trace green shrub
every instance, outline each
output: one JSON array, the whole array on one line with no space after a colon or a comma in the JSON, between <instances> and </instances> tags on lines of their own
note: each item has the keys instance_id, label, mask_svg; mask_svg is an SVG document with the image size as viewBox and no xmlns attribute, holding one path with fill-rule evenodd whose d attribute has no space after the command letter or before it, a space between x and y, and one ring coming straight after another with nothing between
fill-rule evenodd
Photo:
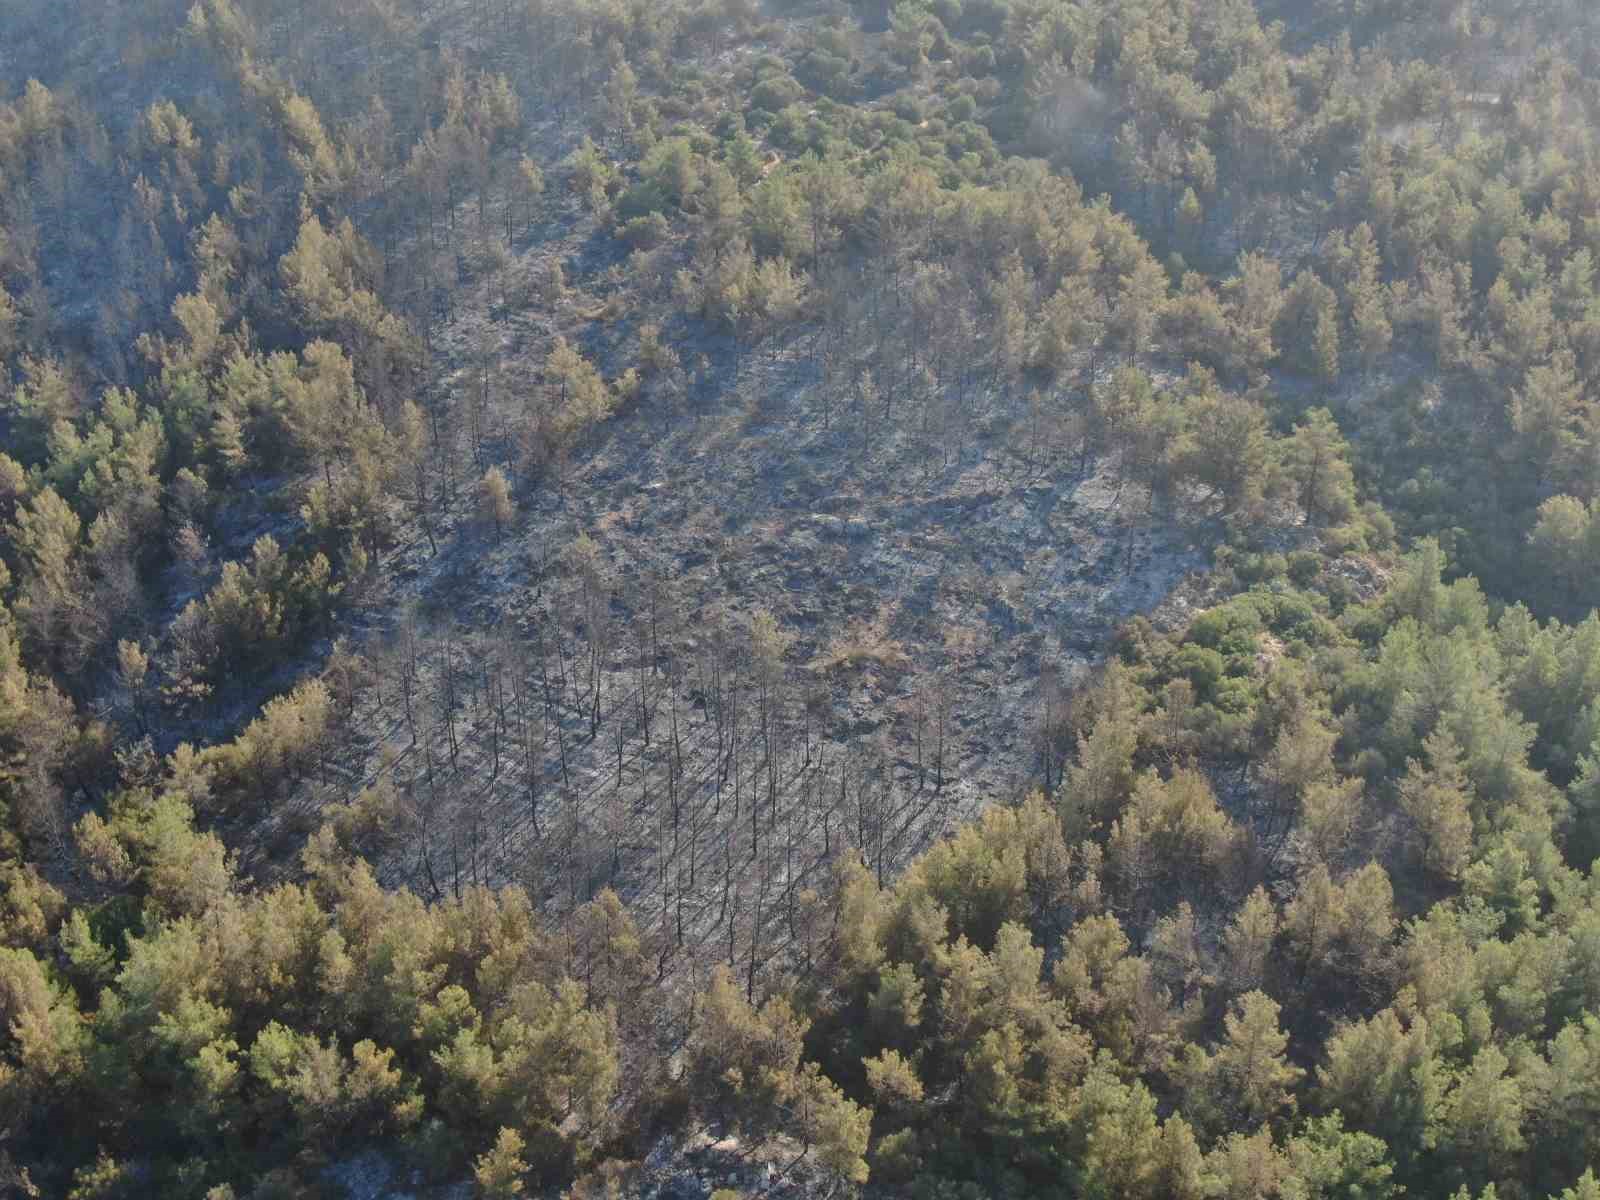
<instances>
[{"instance_id":1,"label":"green shrub","mask_svg":"<svg viewBox=\"0 0 1600 1200\"><path fill-rule=\"evenodd\" d=\"M991 75L996 71L996 56L992 46L984 45L971 48L965 56L962 65L964 70L971 76L980 77Z\"/></svg>"},{"instance_id":2,"label":"green shrub","mask_svg":"<svg viewBox=\"0 0 1600 1200\"><path fill-rule=\"evenodd\" d=\"M945 115L947 120L953 125L958 126L971 121L976 117L978 110L977 102L970 95L961 95L955 99L947 106Z\"/></svg>"},{"instance_id":3,"label":"green shrub","mask_svg":"<svg viewBox=\"0 0 1600 1200\"><path fill-rule=\"evenodd\" d=\"M664 189L653 180L642 180L630 186L617 201L616 210L617 218L625 224L644 217L665 212L672 204Z\"/></svg>"},{"instance_id":4,"label":"green shrub","mask_svg":"<svg viewBox=\"0 0 1600 1200\"><path fill-rule=\"evenodd\" d=\"M651 212L626 222L620 232L622 238L631 248L645 250L654 248L664 242L670 234L670 224L660 212Z\"/></svg>"},{"instance_id":5,"label":"green shrub","mask_svg":"<svg viewBox=\"0 0 1600 1200\"><path fill-rule=\"evenodd\" d=\"M920 98L911 92L902 92L894 97L890 106L894 115L904 121L914 124L919 124L924 119L925 113L924 107Z\"/></svg>"},{"instance_id":6,"label":"green shrub","mask_svg":"<svg viewBox=\"0 0 1600 1200\"><path fill-rule=\"evenodd\" d=\"M1225 677L1226 665L1223 655L1215 650L1192 644L1180 648L1169 661L1170 674L1188 678L1200 698L1209 700L1219 682Z\"/></svg>"},{"instance_id":7,"label":"green shrub","mask_svg":"<svg viewBox=\"0 0 1600 1200\"><path fill-rule=\"evenodd\" d=\"M813 49L801 59L796 68L798 79L814 91L839 99L848 99L854 90L852 79L853 65L850 60L821 49Z\"/></svg>"},{"instance_id":8,"label":"green shrub","mask_svg":"<svg viewBox=\"0 0 1600 1200\"><path fill-rule=\"evenodd\" d=\"M752 108L779 112L802 99L805 91L801 84L791 76L784 74L764 78L751 89L750 101Z\"/></svg>"},{"instance_id":9,"label":"green shrub","mask_svg":"<svg viewBox=\"0 0 1600 1200\"><path fill-rule=\"evenodd\" d=\"M1295 551L1288 556L1288 578L1298 587L1308 587L1314 583L1321 574L1322 561L1319 555L1306 551Z\"/></svg>"},{"instance_id":10,"label":"green shrub","mask_svg":"<svg viewBox=\"0 0 1600 1200\"><path fill-rule=\"evenodd\" d=\"M1226 642L1231 646L1239 636L1250 637L1252 646L1255 634L1261 630L1261 617L1255 606L1246 602L1235 601L1210 610L1197 617L1191 624L1186 637L1187 641L1212 649L1223 650Z\"/></svg>"},{"instance_id":11,"label":"green shrub","mask_svg":"<svg viewBox=\"0 0 1600 1200\"><path fill-rule=\"evenodd\" d=\"M1287 561L1283 555L1274 553L1244 555L1240 559L1236 568L1239 579L1248 585L1259 584L1284 577L1287 571Z\"/></svg>"},{"instance_id":12,"label":"green shrub","mask_svg":"<svg viewBox=\"0 0 1600 1200\"><path fill-rule=\"evenodd\" d=\"M1210 703L1220 712L1231 715L1240 716L1252 713L1258 703L1258 690L1252 678L1230 677L1219 681L1211 696Z\"/></svg>"}]
</instances>

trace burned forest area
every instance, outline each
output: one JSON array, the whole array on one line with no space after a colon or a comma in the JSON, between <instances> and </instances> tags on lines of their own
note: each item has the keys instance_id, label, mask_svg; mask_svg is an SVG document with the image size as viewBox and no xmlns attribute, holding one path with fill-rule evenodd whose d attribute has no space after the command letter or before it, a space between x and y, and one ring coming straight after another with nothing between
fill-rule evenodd
<instances>
[{"instance_id":1,"label":"burned forest area","mask_svg":"<svg viewBox=\"0 0 1600 1200\"><path fill-rule=\"evenodd\" d=\"M1582 0L8 0L0 5L0 1198L735 1200L931 1197L941 1200L1600 1200L1600 17Z\"/></svg>"}]
</instances>

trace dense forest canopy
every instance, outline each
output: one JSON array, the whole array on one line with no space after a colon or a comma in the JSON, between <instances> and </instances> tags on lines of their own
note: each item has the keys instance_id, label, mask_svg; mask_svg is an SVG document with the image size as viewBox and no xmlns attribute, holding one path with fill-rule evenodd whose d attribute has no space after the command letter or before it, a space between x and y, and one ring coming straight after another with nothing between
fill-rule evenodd
<instances>
[{"instance_id":1,"label":"dense forest canopy","mask_svg":"<svg viewBox=\"0 0 1600 1200\"><path fill-rule=\"evenodd\" d=\"M78 1199L403 1195L1060 1197L1102 1200L1600 1200L1600 8L1578 0L13 0L0 7L0 1194Z\"/></svg>"}]
</instances>

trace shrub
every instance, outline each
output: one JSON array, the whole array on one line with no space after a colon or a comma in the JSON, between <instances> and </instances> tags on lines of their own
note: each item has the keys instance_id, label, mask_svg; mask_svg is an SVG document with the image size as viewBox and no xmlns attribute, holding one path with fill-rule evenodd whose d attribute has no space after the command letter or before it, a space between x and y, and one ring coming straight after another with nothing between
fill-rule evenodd
<instances>
[{"instance_id":1,"label":"shrub","mask_svg":"<svg viewBox=\"0 0 1600 1200\"><path fill-rule=\"evenodd\" d=\"M670 234L670 225L661 212L651 212L627 221L620 230L620 235L630 248L637 250L650 250L662 244Z\"/></svg>"},{"instance_id":2,"label":"shrub","mask_svg":"<svg viewBox=\"0 0 1600 1200\"><path fill-rule=\"evenodd\" d=\"M1239 561L1236 570L1238 577L1248 585L1266 582L1284 577L1287 571L1287 561L1283 555L1274 553L1244 555Z\"/></svg>"},{"instance_id":3,"label":"shrub","mask_svg":"<svg viewBox=\"0 0 1600 1200\"><path fill-rule=\"evenodd\" d=\"M955 99L947 106L945 115L948 122L955 127L973 120L977 114L978 108L975 100L970 95L961 95Z\"/></svg>"},{"instance_id":4,"label":"shrub","mask_svg":"<svg viewBox=\"0 0 1600 1200\"><path fill-rule=\"evenodd\" d=\"M1252 647L1254 636L1261 628L1260 614L1253 604L1234 602L1202 613L1191 623L1186 640L1200 646L1232 653L1241 637L1248 638Z\"/></svg>"},{"instance_id":5,"label":"shrub","mask_svg":"<svg viewBox=\"0 0 1600 1200\"><path fill-rule=\"evenodd\" d=\"M890 107L895 116L902 120L912 124L918 124L924 119L925 113L922 102L919 97L910 92L902 92L894 97Z\"/></svg>"},{"instance_id":6,"label":"shrub","mask_svg":"<svg viewBox=\"0 0 1600 1200\"><path fill-rule=\"evenodd\" d=\"M1225 674L1225 661L1222 654L1215 650L1192 644L1181 648L1172 657L1169 664L1171 674L1188 678L1195 688L1198 697L1209 700Z\"/></svg>"},{"instance_id":7,"label":"shrub","mask_svg":"<svg viewBox=\"0 0 1600 1200\"><path fill-rule=\"evenodd\" d=\"M1306 551L1297 551L1289 555L1287 564L1288 568L1287 572L1290 580L1299 587L1307 587L1314 583L1321 574L1321 558L1317 554Z\"/></svg>"},{"instance_id":8,"label":"shrub","mask_svg":"<svg viewBox=\"0 0 1600 1200\"><path fill-rule=\"evenodd\" d=\"M637 219L662 212L671 206L671 202L664 189L653 180L642 180L630 186L618 200L615 209L618 219L626 225Z\"/></svg>"},{"instance_id":9,"label":"shrub","mask_svg":"<svg viewBox=\"0 0 1600 1200\"><path fill-rule=\"evenodd\" d=\"M779 112L802 99L805 93L800 83L791 76L786 74L767 77L758 82L749 94L752 108L775 112Z\"/></svg>"}]
</instances>

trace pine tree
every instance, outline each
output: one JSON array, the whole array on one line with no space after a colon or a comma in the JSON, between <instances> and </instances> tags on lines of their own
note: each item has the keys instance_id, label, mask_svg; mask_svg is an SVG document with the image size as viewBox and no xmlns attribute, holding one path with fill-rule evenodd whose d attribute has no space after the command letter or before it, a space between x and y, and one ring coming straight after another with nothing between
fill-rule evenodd
<instances>
[{"instance_id":1,"label":"pine tree","mask_svg":"<svg viewBox=\"0 0 1600 1200\"><path fill-rule=\"evenodd\" d=\"M1263 887L1258 886L1245 900L1223 934L1223 952L1229 985L1240 992L1258 990L1264 983L1269 959L1279 926L1278 912Z\"/></svg>"},{"instance_id":2,"label":"pine tree","mask_svg":"<svg viewBox=\"0 0 1600 1200\"><path fill-rule=\"evenodd\" d=\"M1444 1098L1441 1114L1441 1142L1450 1149L1451 1173L1465 1185L1479 1186L1515 1175L1517 1157L1527 1146L1522 1130L1527 1100L1505 1054L1496 1046L1487 1046L1475 1053L1469 1066Z\"/></svg>"},{"instance_id":3,"label":"pine tree","mask_svg":"<svg viewBox=\"0 0 1600 1200\"><path fill-rule=\"evenodd\" d=\"M1559 1198L1553 1197L1550 1200L1600 1200L1600 1178L1597 1178L1594 1167L1586 1168L1574 1187L1563 1189Z\"/></svg>"},{"instance_id":4,"label":"pine tree","mask_svg":"<svg viewBox=\"0 0 1600 1200\"><path fill-rule=\"evenodd\" d=\"M1262 992L1252 991L1239 998L1224 1019L1225 1041L1209 1054L1196 1045L1187 1046L1178 1074L1183 1079L1188 1113L1205 1127L1219 1133L1229 1130L1252 1131L1295 1106L1294 1088L1305 1072L1286 1061L1288 1037L1279 1027L1279 1006Z\"/></svg>"},{"instance_id":5,"label":"pine tree","mask_svg":"<svg viewBox=\"0 0 1600 1200\"><path fill-rule=\"evenodd\" d=\"M514 1129L501 1127L493 1146L478 1157L474 1166L474 1175L479 1194L487 1200L507 1200L522 1194L525 1186L523 1176L529 1172L529 1165L521 1156L525 1148L524 1138Z\"/></svg>"},{"instance_id":6,"label":"pine tree","mask_svg":"<svg viewBox=\"0 0 1600 1200\"><path fill-rule=\"evenodd\" d=\"M1472 847L1472 787L1466 772L1461 749L1448 732L1442 729L1429 736L1424 746L1426 763L1410 758L1398 789L1400 809L1410 820L1418 838L1417 853L1424 871L1436 873L1448 880L1458 879L1467 863Z\"/></svg>"},{"instance_id":7,"label":"pine tree","mask_svg":"<svg viewBox=\"0 0 1600 1200\"><path fill-rule=\"evenodd\" d=\"M499 467L492 464L485 472L478 485L478 511L482 520L493 525L497 539L515 515L515 505L512 499L509 482Z\"/></svg>"},{"instance_id":8,"label":"pine tree","mask_svg":"<svg viewBox=\"0 0 1600 1200\"><path fill-rule=\"evenodd\" d=\"M17 334L20 318L14 302L3 286L0 286L0 364L7 362L17 346Z\"/></svg>"},{"instance_id":9,"label":"pine tree","mask_svg":"<svg viewBox=\"0 0 1600 1200\"><path fill-rule=\"evenodd\" d=\"M1297 488L1297 499L1310 525L1336 523L1348 519L1354 508L1354 479L1348 456L1348 446L1330 412L1324 408L1310 410L1303 422L1297 425L1284 447L1285 466Z\"/></svg>"}]
</instances>

